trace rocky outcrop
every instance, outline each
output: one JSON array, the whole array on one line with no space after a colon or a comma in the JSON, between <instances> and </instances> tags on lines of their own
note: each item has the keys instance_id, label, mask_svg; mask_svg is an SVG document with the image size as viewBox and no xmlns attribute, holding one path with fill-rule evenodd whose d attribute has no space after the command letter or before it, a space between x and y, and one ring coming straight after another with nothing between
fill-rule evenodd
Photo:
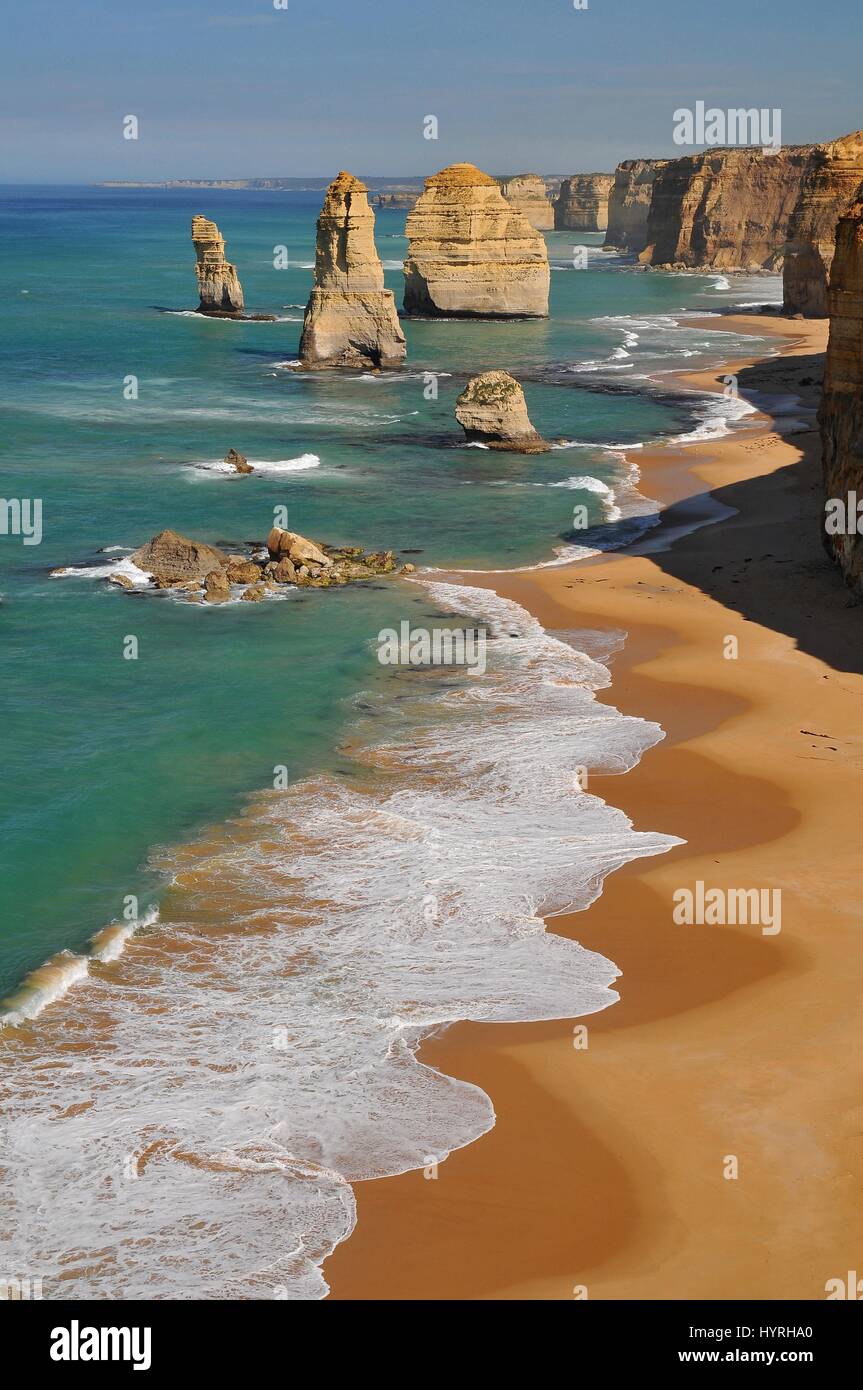
<instances>
[{"instance_id":1,"label":"rocky outcrop","mask_svg":"<svg viewBox=\"0 0 863 1390\"><path fill-rule=\"evenodd\" d=\"M393 292L384 288L383 268L374 243L374 219L364 183L343 170L329 187L318 222L314 286L305 313L299 356L304 366L316 368L337 367L365 368L400 365L406 354L406 342L398 320Z\"/></svg>"},{"instance_id":2,"label":"rocky outcrop","mask_svg":"<svg viewBox=\"0 0 863 1390\"><path fill-rule=\"evenodd\" d=\"M716 149L669 161L655 178L647 224L646 245L640 256L644 263L659 267L770 270L781 269L791 218L814 159L816 146L783 147L773 154L750 148Z\"/></svg>"},{"instance_id":3,"label":"rocky outcrop","mask_svg":"<svg viewBox=\"0 0 863 1390\"><path fill-rule=\"evenodd\" d=\"M182 591L190 602L220 604L237 596L252 603L283 584L320 588L340 585L388 574L413 572L413 564L399 566L392 551L367 553L359 547L335 547L319 544L295 532L273 528L263 546L251 546L246 554L231 554L167 529L132 553L129 560L152 578L152 589ZM146 592L146 588L121 571L107 576L108 582L131 592Z\"/></svg>"},{"instance_id":4,"label":"rocky outcrop","mask_svg":"<svg viewBox=\"0 0 863 1390\"><path fill-rule=\"evenodd\" d=\"M455 164L426 180L425 190L407 219L408 257L406 261L404 307L409 314L464 317L547 317L550 274L545 239L505 199L496 180L469 164Z\"/></svg>"},{"instance_id":5,"label":"rocky outcrop","mask_svg":"<svg viewBox=\"0 0 863 1390\"><path fill-rule=\"evenodd\" d=\"M830 332L819 421L821 430L825 509L821 518L825 547L850 586L863 595L863 504L863 466L863 202L858 201L838 223L828 296Z\"/></svg>"},{"instance_id":6,"label":"rocky outcrop","mask_svg":"<svg viewBox=\"0 0 863 1390\"><path fill-rule=\"evenodd\" d=\"M243 292L235 266L224 259L225 243L215 223L200 215L192 218L191 233L196 256L196 269L200 300L198 312L211 316L228 317L241 315L244 308Z\"/></svg>"},{"instance_id":7,"label":"rocky outcrop","mask_svg":"<svg viewBox=\"0 0 863 1390\"><path fill-rule=\"evenodd\" d=\"M129 558L134 565L152 576L158 586L167 587L193 580L202 580L213 571L227 566L229 558L224 552L204 543L189 539L167 528L159 533L150 541L133 552Z\"/></svg>"},{"instance_id":8,"label":"rocky outcrop","mask_svg":"<svg viewBox=\"0 0 863 1390\"><path fill-rule=\"evenodd\" d=\"M863 131L859 131L816 148L812 165L803 184L800 197L790 223L783 273L784 304L786 313L801 313L807 317L825 317L828 312L828 281L835 248L837 222L854 203L863 187Z\"/></svg>"},{"instance_id":9,"label":"rocky outcrop","mask_svg":"<svg viewBox=\"0 0 863 1390\"><path fill-rule=\"evenodd\" d=\"M635 159L622 162L616 169L608 203L608 221L605 244L636 254L641 252L647 244L647 222L656 178L670 161L663 159Z\"/></svg>"},{"instance_id":10,"label":"rocky outcrop","mask_svg":"<svg viewBox=\"0 0 863 1390\"><path fill-rule=\"evenodd\" d=\"M606 230L608 223L608 210L610 193L616 177L611 174L593 173L573 176L563 181L554 204L554 225L556 229L592 232Z\"/></svg>"},{"instance_id":11,"label":"rocky outcrop","mask_svg":"<svg viewBox=\"0 0 863 1390\"><path fill-rule=\"evenodd\" d=\"M523 174L510 178L501 180L501 191L511 206L524 215L531 226L538 230L549 230L555 226L554 209L548 195L545 182L540 176L533 174Z\"/></svg>"},{"instance_id":12,"label":"rocky outcrop","mask_svg":"<svg viewBox=\"0 0 863 1390\"><path fill-rule=\"evenodd\" d=\"M522 387L508 372L499 370L484 373L471 379L456 403L455 414L469 441L484 443L488 448L527 453L547 452L550 447L540 436L531 424Z\"/></svg>"},{"instance_id":13,"label":"rocky outcrop","mask_svg":"<svg viewBox=\"0 0 863 1390\"><path fill-rule=\"evenodd\" d=\"M253 467L248 461L246 457L234 448L231 448L225 458L224 462L235 471L242 474L249 474L254 471Z\"/></svg>"}]
</instances>

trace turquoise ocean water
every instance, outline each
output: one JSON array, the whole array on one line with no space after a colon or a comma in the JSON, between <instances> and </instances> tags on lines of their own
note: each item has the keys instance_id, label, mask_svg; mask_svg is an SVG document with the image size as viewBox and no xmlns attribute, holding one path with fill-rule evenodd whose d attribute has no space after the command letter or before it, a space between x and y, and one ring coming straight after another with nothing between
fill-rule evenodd
<instances>
[{"instance_id":1,"label":"turquoise ocean water","mask_svg":"<svg viewBox=\"0 0 863 1390\"><path fill-rule=\"evenodd\" d=\"M773 282L644 273L598 246L602 238L550 232L551 319L535 323L406 322L409 357L402 373L298 375L285 368L295 357L314 259L314 226L322 194L11 188L0 189L3 325L0 346L2 497L42 499L42 544L0 535L4 774L0 791L0 995L61 950L77 953L136 896L142 916L162 901L166 880L194 861L196 836L236 815L284 764L297 791L290 830L313 838L318 858L295 839L290 862L305 864L303 882L343 923L315 944L341 1011L316 981L292 1001L316 1081L293 1098L291 1195L310 1260L292 1254L271 1278L299 1298L325 1291L312 1267L352 1225L349 1181L422 1162L430 1138L388 1125L389 1144L369 1138L368 1086L332 1090L332 1077L376 1072L383 1018L406 1050L400 1116L429 1081L410 1050L424 1028L453 1017L565 1017L609 1003L614 969L600 957L558 962L553 997L536 989L527 957L520 999L469 980L464 938L450 932L449 996L435 971L442 944L423 957L399 895L420 862L456 864L479 844L465 787L485 785L489 865L513 831L506 818L521 797L538 838L482 879L485 905L516 861L523 872L502 897L525 899L505 939L515 952L535 932L538 903L589 902L610 866L668 845L638 837L588 797L579 872L560 826L548 820L525 768L565 779L576 764L628 766L660 732L597 713L589 692L608 678L590 657L547 639L524 615L472 601L464 591L392 581L211 610L148 594L126 595L90 573L167 526L219 544L261 540L284 505L291 528L328 542L394 549L422 568L504 569L550 562L576 545L621 544L645 522L632 468L641 442L722 430L721 403L681 393L662 374L733 355L734 337L687 326L686 316L776 294ZM494 702L438 677L417 693L416 677L382 670L374 656L377 632L404 620L428 624L441 612L487 623L496 640ZM464 447L452 409L469 373L504 366L524 382L531 418L543 436L566 442L548 455L523 457ZM204 320L187 312L197 303L189 221L199 211L218 222L244 285L247 308L279 316L267 324ZM189 888L184 913L250 890L276 901L283 888L286 854L234 836ZM412 826L394 860L392 818L376 832L342 789L358 777L356 750L379 742L398 741L398 826ZM471 1087L429 1094L429 1124L443 1153L488 1128L488 1101ZM155 1262L129 1268L123 1289L220 1298L238 1285L222 1266L199 1279L178 1256L175 1284L153 1285ZM242 1258L275 1272L267 1241L272 1202L285 1203L285 1191L238 1197L233 1189L217 1199L252 1231ZM357 1003L381 935L366 937L370 904L398 927L396 956L411 985L383 984L394 955L375 961L372 1010ZM277 959L243 938L232 978L255 982L246 1002L250 1035L262 1024L255 1011ZM376 236L388 283L400 302L404 213L379 212ZM426 919L456 921L426 864L415 888ZM325 1037L358 1019L354 1048L335 1066L314 1026L326 1015ZM106 1239L93 1214L70 1208L61 1216L81 1247ZM232 477L211 468L233 446L263 468L251 478ZM367 1116L326 1136L313 1106L328 1095L328 1111ZM502 919L472 903L469 921L486 920L487 934L470 952L495 946ZM214 1108L213 1095L189 1092L173 1123L184 1135L196 1103ZM51 1267L57 1238L33 1218L40 1260ZM180 1212L201 1201L172 1172L166 1179ZM255 1076L264 1110L281 1084L266 1064ZM549 701L532 716L528 684L540 667ZM123 1016L125 1056L144 1033L140 1018ZM32 1116L22 1153L51 1148ZM572 532L573 505L587 505L595 531ZM573 241L590 245L587 270L572 269ZM175 974L162 983L171 1009L185 987ZM434 808L417 800L425 777L438 789ZM50 1011L75 1019L74 989ZM155 1098L136 1092L138 1113L160 1114ZM102 1141L84 1130L74 1138L83 1156ZM274 247L288 247L289 268L274 269ZM138 638L138 660L122 657L127 636ZM223 1143L238 1154L240 1133L228 1126ZM137 378L137 399L124 399L127 378ZM85 572L53 579L57 565ZM150 1050L174 1056L163 1036ZM119 1101L104 1102L119 1126ZM236 1115L233 1094L218 1113Z\"/></svg>"}]
</instances>

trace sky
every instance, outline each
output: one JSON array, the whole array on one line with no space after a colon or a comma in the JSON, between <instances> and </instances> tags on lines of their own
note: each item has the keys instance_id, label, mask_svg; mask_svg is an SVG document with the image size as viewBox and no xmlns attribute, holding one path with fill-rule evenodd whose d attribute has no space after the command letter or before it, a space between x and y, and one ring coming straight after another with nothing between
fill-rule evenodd
<instances>
[{"instance_id":1,"label":"sky","mask_svg":"<svg viewBox=\"0 0 863 1390\"><path fill-rule=\"evenodd\" d=\"M693 106L780 108L783 144L829 139L863 127L863 0L616 0L528 0L187 0L20 0L6 10L0 65L0 182L84 183L112 179L315 177L347 169L370 176L424 175L464 159L495 173L533 172L566 174L611 169L622 158L683 154L673 141L674 110ZM123 139L123 120L137 116L138 139ZM437 117L438 140L424 139L425 117Z\"/></svg>"}]
</instances>

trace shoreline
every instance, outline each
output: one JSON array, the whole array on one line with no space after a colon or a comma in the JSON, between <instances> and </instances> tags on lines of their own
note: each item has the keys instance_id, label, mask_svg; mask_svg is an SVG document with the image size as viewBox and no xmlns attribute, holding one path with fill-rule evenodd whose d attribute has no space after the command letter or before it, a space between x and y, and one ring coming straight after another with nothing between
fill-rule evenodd
<instances>
[{"instance_id":1,"label":"shoreline","mask_svg":"<svg viewBox=\"0 0 863 1390\"><path fill-rule=\"evenodd\" d=\"M573 1048L575 1020L519 1025L458 1023L422 1045L419 1059L488 1093L498 1115L492 1131L442 1164L434 1181L417 1172L356 1184L358 1226L323 1266L333 1299L824 1298L824 1281L854 1268L863 1225L852 1204L862 1174L852 1138L859 1121L859 1087L829 1065L854 1047L861 981L849 967L860 915L853 889L854 838L842 810L863 788L860 750L852 738L830 738L831 728L854 728L863 687L847 593L817 544L817 436L812 430L783 436L760 410L723 439L639 451L640 489L663 504L664 519L631 549L537 571L451 577L516 600L549 630L620 627L628 633L624 649L610 660L612 684L596 698L661 725L667 736L619 781L591 774L588 788L627 813L636 828L678 835L688 842L650 860L635 860L606 879L601 895L588 911L549 919L548 927L612 958L621 970L618 1004L586 1019L587 1049ZM811 357L823 349L827 325L746 315L731 319L735 330L780 338L782 356L729 362L719 371L677 375L687 385L716 390L719 375L740 375L742 391L805 395ZM780 887L784 897L782 934L762 937L754 927L680 927L671 923L672 893L698 880L727 887ZM734 511L715 525L691 526L718 501ZM721 655L729 634L741 642L737 661ZM739 1178L722 1177L728 1155L738 1158Z\"/></svg>"}]
</instances>

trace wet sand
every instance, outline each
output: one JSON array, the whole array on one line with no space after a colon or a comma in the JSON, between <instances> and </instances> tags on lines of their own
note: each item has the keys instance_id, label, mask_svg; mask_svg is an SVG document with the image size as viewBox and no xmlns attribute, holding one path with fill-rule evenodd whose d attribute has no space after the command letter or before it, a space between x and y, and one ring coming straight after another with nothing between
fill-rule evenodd
<instances>
[{"instance_id":1,"label":"wet sand","mask_svg":"<svg viewBox=\"0 0 863 1390\"><path fill-rule=\"evenodd\" d=\"M858 807L863 797L863 615L825 558L819 542L820 468L812 419L827 325L746 316L728 326L776 338L783 357L727 364L747 399L799 395L804 413L750 416L745 428L715 443L639 451L643 491L669 507L640 553L611 554L566 567L466 579L518 600L552 630L614 627L628 632L625 648L611 660L612 686L599 696L623 711L659 721L667 735L632 772L614 777L590 774L589 789L625 810L638 829L669 832L687 841L666 855L634 862L609 878L600 898L585 912L550 920L549 926L612 958L621 970L619 1004L584 1020L522 1025L457 1024L422 1047L424 1062L482 1087L494 1101L498 1124L484 1139L452 1155L437 1171L358 1184L358 1229L324 1266L334 1299L711 1299L824 1298L826 1281L859 1267L863 1238L863 1109L860 1054L861 980ZM781 889L782 930L767 936L756 926L680 926L672 921L673 893L701 880L710 887ZM700 389L722 389L713 372L682 378ZM730 512L722 521L686 530L717 515L717 503Z\"/></svg>"}]
</instances>

